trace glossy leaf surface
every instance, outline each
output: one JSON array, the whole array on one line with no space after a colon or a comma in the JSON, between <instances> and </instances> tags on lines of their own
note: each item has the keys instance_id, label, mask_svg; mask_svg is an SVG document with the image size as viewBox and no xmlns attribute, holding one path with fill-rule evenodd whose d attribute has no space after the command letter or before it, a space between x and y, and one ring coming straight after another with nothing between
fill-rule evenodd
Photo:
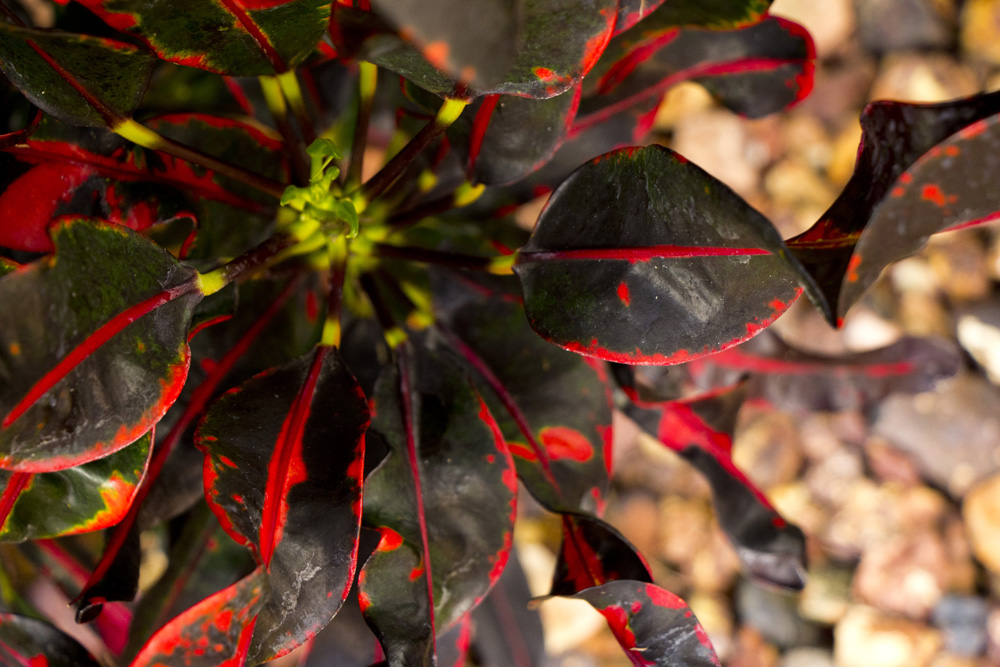
<instances>
[{"instance_id":1,"label":"glossy leaf surface","mask_svg":"<svg viewBox=\"0 0 1000 667\"><path fill-rule=\"evenodd\" d=\"M811 228L787 243L822 290L814 299L832 323L837 322L860 295L861 275L868 281L900 254L888 242L902 243L889 228L890 218L900 216L893 199L921 202L921 213L932 213L930 220L921 224L939 228L950 217L945 208L956 214L953 225L992 215L990 202L982 200L983 191L969 190L964 202L949 201L934 172L953 163L945 152L946 145L976 154L977 150L986 150L993 133L984 131L993 123L977 123L1000 113L1000 91L938 104L917 104L893 102L870 103L861 114L862 138L853 175L838 198ZM859 239L884 204L889 207L879 230L869 235L874 246L885 244L871 253L861 274L850 264L866 260L853 260ZM907 219L905 227L900 233L908 249L920 246L928 228L911 228L915 219ZM915 176L906 172L926 154L920 169L930 177L916 189L907 182ZM994 159L992 155L988 162L954 176L960 181L978 178L976 171L991 171ZM933 148L968 127L965 137L959 136L933 153ZM929 186L927 196L924 200L924 186ZM954 164L972 164L957 160ZM852 283L859 283L859 287L848 287Z\"/></svg>"},{"instance_id":2,"label":"glossy leaf surface","mask_svg":"<svg viewBox=\"0 0 1000 667\"><path fill-rule=\"evenodd\" d=\"M723 184L667 148L652 146L619 150L596 159L574 172L554 193L539 218L529 243L522 247L514 270L521 280L527 315L535 331L551 342L581 354L624 363L673 364L710 354L753 337L781 315L800 293L798 270L772 225Z\"/></svg>"},{"instance_id":3,"label":"glossy leaf surface","mask_svg":"<svg viewBox=\"0 0 1000 667\"><path fill-rule=\"evenodd\" d=\"M614 635L635 667L718 667L720 663L703 628L683 600L663 589L648 583L622 580L612 582L580 592L571 597L586 600L605 617Z\"/></svg>"},{"instance_id":4,"label":"glossy leaf surface","mask_svg":"<svg viewBox=\"0 0 1000 667\"><path fill-rule=\"evenodd\" d=\"M443 96L473 97L496 93L543 99L563 93L579 82L594 64L610 38L615 24L617 3L613 0L598 0L585 6L563 0L523 0L516 2L490 0L473 4L456 0L428 3L417 0L376 0L370 4L377 18L338 8L335 17L343 36L352 39L363 33L369 34L363 45L354 45L362 57L399 74L425 89ZM402 35L405 43L390 33Z\"/></svg>"},{"instance_id":5,"label":"glossy leaf surface","mask_svg":"<svg viewBox=\"0 0 1000 667\"><path fill-rule=\"evenodd\" d=\"M151 448L152 433L147 433L131 445L109 456L75 467L48 473L14 473L0 469L0 488L9 489L13 478L18 475L30 475L5 521L0 528L0 541L19 541L94 531L115 525L127 512L148 464Z\"/></svg>"},{"instance_id":6,"label":"glossy leaf surface","mask_svg":"<svg viewBox=\"0 0 1000 667\"><path fill-rule=\"evenodd\" d=\"M953 228L989 222L1000 217L1000 199L992 192L993 185L1000 176L1000 160L997 156L1000 145L1000 116L994 115L971 124L932 148L900 175L893 187L875 210L859 238L848 265L846 276L839 295L840 317L844 315L850 304L856 303L889 264L919 252L932 234Z\"/></svg>"},{"instance_id":7,"label":"glossy leaf surface","mask_svg":"<svg viewBox=\"0 0 1000 667\"><path fill-rule=\"evenodd\" d=\"M321 347L288 365L260 374L217 399L197 429L196 442L206 455L205 472L206 494L213 511L233 539L250 547L263 571L270 594L260 611L248 656L254 664L283 655L313 636L338 612L354 577L361 517L361 489L364 464L364 436L369 417L364 396L335 348Z\"/></svg>"},{"instance_id":8,"label":"glossy leaf surface","mask_svg":"<svg viewBox=\"0 0 1000 667\"><path fill-rule=\"evenodd\" d=\"M150 2L142 0L82 0L82 4L99 16L111 26L141 39L161 58L180 64L234 76L255 76L283 72L303 62L315 49L326 28L330 13L330 3L323 0L176 0L169 2Z\"/></svg>"},{"instance_id":9,"label":"glossy leaf surface","mask_svg":"<svg viewBox=\"0 0 1000 667\"><path fill-rule=\"evenodd\" d=\"M380 531L382 540L359 574L359 589L362 611L382 644L390 665L431 665L435 634L444 632L478 604L502 572L511 550L516 491L514 468L502 436L487 407L463 375L461 368L435 343L425 347L407 343L397 366L387 366L376 388L370 437L382 440L390 452L366 482L365 524Z\"/></svg>"},{"instance_id":10,"label":"glossy leaf surface","mask_svg":"<svg viewBox=\"0 0 1000 667\"><path fill-rule=\"evenodd\" d=\"M585 98L580 107L580 125L592 124L647 99L657 99L670 87L682 81L693 80L703 85L726 107L742 115L755 118L774 113L804 98L812 89L815 49L808 33L802 26L784 19L770 17L746 28L718 31L695 28L671 28L660 31L647 30L645 22L613 40L585 83Z\"/></svg>"},{"instance_id":11,"label":"glossy leaf surface","mask_svg":"<svg viewBox=\"0 0 1000 667\"><path fill-rule=\"evenodd\" d=\"M6 317L0 335L0 462L5 469L26 472L44 472L69 468L110 454L140 438L162 417L179 393L187 374L189 357L186 335L191 313L202 296L196 285L196 272L173 259L167 252L130 230L91 219L65 218L52 229L57 253L0 279L0 301ZM97 286L101 289L81 289L79 285Z\"/></svg>"},{"instance_id":12,"label":"glossy leaf surface","mask_svg":"<svg viewBox=\"0 0 1000 667\"><path fill-rule=\"evenodd\" d=\"M134 46L114 40L19 27L0 21L0 70L37 106L58 119L76 125L96 127L113 127L128 119L140 102L151 73L155 59L144 51Z\"/></svg>"},{"instance_id":13,"label":"glossy leaf surface","mask_svg":"<svg viewBox=\"0 0 1000 667\"><path fill-rule=\"evenodd\" d=\"M550 595L571 595L591 587L617 580L631 580L652 583L653 578L643 558L627 540L613 527L597 518L584 515L563 514L562 519L562 540Z\"/></svg>"},{"instance_id":14,"label":"glossy leaf surface","mask_svg":"<svg viewBox=\"0 0 1000 667\"><path fill-rule=\"evenodd\" d=\"M497 421L515 463L519 477L534 497L552 512L600 511L608 488L611 426L611 404L600 375L580 357L549 345L531 331L520 305L496 298L484 299L454 286L442 296L450 313L449 320L456 337L450 344L471 365L470 373Z\"/></svg>"},{"instance_id":15,"label":"glossy leaf surface","mask_svg":"<svg viewBox=\"0 0 1000 667\"><path fill-rule=\"evenodd\" d=\"M474 180L489 185L502 185L516 182L543 166L554 154L564 139L576 114L581 89L577 87L557 97L543 100L505 96L485 96L479 103L474 103L453 128L449 136L456 145L461 147L467 156L467 168Z\"/></svg>"},{"instance_id":16,"label":"glossy leaf surface","mask_svg":"<svg viewBox=\"0 0 1000 667\"><path fill-rule=\"evenodd\" d=\"M718 522L731 541L742 563L750 575L769 584L791 589L801 589L805 583L805 539L801 530L781 517L764 495L734 464L731 457L732 439L737 413L744 399L746 387L742 385L734 388L719 390L703 397L630 407L626 412L642 427L698 469L710 484Z\"/></svg>"},{"instance_id":17,"label":"glossy leaf surface","mask_svg":"<svg viewBox=\"0 0 1000 667\"><path fill-rule=\"evenodd\" d=\"M267 593L263 573L259 569L234 584L206 598L173 619L150 639L131 663L131 667L233 667L247 664L247 653L257 617Z\"/></svg>"},{"instance_id":18,"label":"glossy leaf surface","mask_svg":"<svg viewBox=\"0 0 1000 667\"><path fill-rule=\"evenodd\" d=\"M0 612L0 663L13 666L18 665L54 667L99 667L100 663L75 640L53 626L37 619L6 612Z\"/></svg>"}]
</instances>

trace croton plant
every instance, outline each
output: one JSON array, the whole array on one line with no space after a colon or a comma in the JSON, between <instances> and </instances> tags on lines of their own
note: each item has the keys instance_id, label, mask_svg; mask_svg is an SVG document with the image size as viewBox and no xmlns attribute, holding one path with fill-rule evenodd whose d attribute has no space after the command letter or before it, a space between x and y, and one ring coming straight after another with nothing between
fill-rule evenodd
<instances>
[{"instance_id":1,"label":"croton plant","mask_svg":"<svg viewBox=\"0 0 1000 667\"><path fill-rule=\"evenodd\" d=\"M680 81L699 82L726 108L750 118L777 112L802 99L812 88L814 47L802 26L769 14L769 0L80 0L48 5L53 20L38 28L19 4L0 2L0 251L0 541L0 663L16 665L257 665L309 643L339 613L360 613L374 634L366 660L397 666L464 665L471 644L490 641L488 626L471 627L505 569L513 572L512 533L519 492L558 518L563 536L550 594L584 599L601 612L633 665L718 665L706 634L682 599L656 585L642 556L601 515L609 487L614 406L698 469L711 484L718 517L750 577L792 590L805 585L804 537L733 464L729 452L737 411L746 396L813 407L867 407L890 391L921 391L959 366L953 348L916 338L852 357L824 357L794 349L769 333L754 339L804 293L835 326L888 264L918 250L930 234L995 218L1000 95L987 94L935 106L882 102L866 107L855 174L830 209L807 232L785 240L764 216L698 166L661 145L642 146L664 92ZM75 605L77 624L89 623L104 647L89 650L44 618L37 586ZM159 540L170 558L159 579L139 591L140 538ZM507 623L508 666L532 664ZM523 204L549 196L529 234Z\"/></svg>"}]
</instances>

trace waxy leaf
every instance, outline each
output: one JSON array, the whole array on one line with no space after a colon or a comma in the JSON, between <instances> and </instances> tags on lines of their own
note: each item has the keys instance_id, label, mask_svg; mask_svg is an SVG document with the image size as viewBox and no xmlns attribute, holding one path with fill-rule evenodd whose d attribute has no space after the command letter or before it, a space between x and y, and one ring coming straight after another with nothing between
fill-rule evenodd
<instances>
[{"instance_id":1,"label":"waxy leaf","mask_svg":"<svg viewBox=\"0 0 1000 667\"><path fill-rule=\"evenodd\" d=\"M94 531L112 526L122 519L129 507L146 470L151 452L152 436L151 431L129 446L109 456L75 467L48 473L14 473L0 469L0 489L4 489L0 502L0 513L3 513L4 500L14 484L23 483L0 528L0 541L19 541Z\"/></svg>"},{"instance_id":2,"label":"waxy leaf","mask_svg":"<svg viewBox=\"0 0 1000 667\"><path fill-rule=\"evenodd\" d=\"M633 580L652 583L653 578L645 561L630 543L613 527L597 518L584 515L562 514L562 542L551 589L550 595L571 595L591 587L617 580Z\"/></svg>"},{"instance_id":3,"label":"waxy leaf","mask_svg":"<svg viewBox=\"0 0 1000 667\"><path fill-rule=\"evenodd\" d=\"M869 104L861 114L862 138L853 175L838 198L810 229L787 242L789 247L818 284L820 293L810 295L832 323L837 323L888 263L920 248L929 233L994 217L998 204L989 200L990 189L975 185L987 181L996 168L991 146L996 134L996 120L986 120L1000 113L1000 92L995 92L938 104L879 102ZM857 246L862 236L867 236L863 255ZM879 221L871 232L865 232L877 217ZM912 183L919 174L920 184Z\"/></svg>"},{"instance_id":4,"label":"waxy leaf","mask_svg":"<svg viewBox=\"0 0 1000 667\"><path fill-rule=\"evenodd\" d=\"M1000 116L995 115L971 124L932 148L899 176L894 186L876 209L862 232L849 262L845 279L840 291L838 316L843 317L850 304L856 303L890 263L914 254L922 248L933 233L989 222L1000 217L1000 201L991 188L1000 174L1000 162L997 151L1000 146Z\"/></svg>"},{"instance_id":5,"label":"waxy leaf","mask_svg":"<svg viewBox=\"0 0 1000 667\"><path fill-rule=\"evenodd\" d=\"M531 604L533 597L524 572L515 552L497 583L483 602L473 613L474 626L476 630L474 644L476 654L484 665L509 665L519 667L541 667L549 663L545 649L543 628L537 606Z\"/></svg>"},{"instance_id":6,"label":"waxy leaf","mask_svg":"<svg viewBox=\"0 0 1000 667\"><path fill-rule=\"evenodd\" d=\"M821 355L792 347L770 331L757 338L708 358L694 361L682 367L698 387L705 390L731 385L747 373L752 374L747 381L748 399L762 399L785 411L802 411L873 410L892 392L915 393L931 390L939 380L953 376L961 367L961 354L957 346L944 339L905 337L888 346L864 352L835 355Z\"/></svg>"},{"instance_id":7,"label":"waxy leaf","mask_svg":"<svg viewBox=\"0 0 1000 667\"><path fill-rule=\"evenodd\" d=\"M532 495L549 510L556 512L601 511L608 487L610 473L611 403L600 374L583 359L548 344L532 332L520 305L496 298L485 299L459 287L452 281L449 291L438 296L454 334L449 343L471 366L469 373L497 421L517 468L518 475Z\"/></svg>"},{"instance_id":8,"label":"waxy leaf","mask_svg":"<svg viewBox=\"0 0 1000 667\"><path fill-rule=\"evenodd\" d=\"M47 472L71 467L109 455L138 439L160 419L178 395L187 375L189 356L186 335L192 311L202 296L195 271L182 265L158 246L124 227L84 218L64 218L52 228L56 253L0 279L0 304L6 317L0 339L0 468L22 472Z\"/></svg>"},{"instance_id":9,"label":"waxy leaf","mask_svg":"<svg viewBox=\"0 0 1000 667\"><path fill-rule=\"evenodd\" d=\"M112 530L106 533L104 555L90 573L73 603L76 608L75 621L81 624L103 619L103 609L108 602L131 602L138 592L139 577L142 554L140 540L140 530L136 524L124 521Z\"/></svg>"},{"instance_id":10,"label":"waxy leaf","mask_svg":"<svg viewBox=\"0 0 1000 667\"><path fill-rule=\"evenodd\" d=\"M342 38L350 40L348 50L382 67L398 73L419 86L438 95L469 98L496 93L543 99L564 93L578 83L597 60L611 36L616 21L616 0L596 0L584 6L564 0L489 0L475 3L453 0L428 3L417 0L374 0L371 4L375 17L338 6L333 19Z\"/></svg>"},{"instance_id":11,"label":"waxy leaf","mask_svg":"<svg viewBox=\"0 0 1000 667\"><path fill-rule=\"evenodd\" d=\"M745 384L695 398L652 404L634 404L625 410L639 425L698 469L710 484L718 522L733 544L738 556L750 575L769 584L791 589L801 589L805 583L805 539L801 530L781 517L764 495L732 462L731 451L737 413L745 397L746 388Z\"/></svg>"},{"instance_id":12,"label":"waxy leaf","mask_svg":"<svg viewBox=\"0 0 1000 667\"><path fill-rule=\"evenodd\" d=\"M651 33L670 27L697 27L723 30L744 27L759 22L768 12L773 0L672 0L668 2L646 0L638 9L643 13L642 29ZM623 11L634 16L636 12L636 0L620 0L620 15L617 33L631 27L629 18L622 22L621 13Z\"/></svg>"},{"instance_id":13,"label":"waxy leaf","mask_svg":"<svg viewBox=\"0 0 1000 667\"><path fill-rule=\"evenodd\" d=\"M530 241L521 249L514 270L521 280L527 315L535 331L551 342L578 353L617 362L668 365L713 353L753 337L781 315L803 290L797 284L800 274L774 227L730 189L668 148L653 146L620 150L598 158L578 169L555 191L540 216Z\"/></svg>"},{"instance_id":14,"label":"waxy leaf","mask_svg":"<svg viewBox=\"0 0 1000 667\"><path fill-rule=\"evenodd\" d=\"M453 127L448 136L467 156L467 168L474 181L492 185L504 185L518 181L540 168L553 156L567 134L575 117L581 89L577 87L564 94L550 99L540 100L508 96L488 95L472 105Z\"/></svg>"},{"instance_id":15,"label":"waxy leaf","mask_svg":"<svg viewBox=\"0 0 1000 667\"><path fill-rule=\"evenodd\" d=\"M0 20L0 70L35 105L58 119L76 125L114 128L129 118L139 103L149 79L155 59L143 50L129 44L108 39L14 26Z\"/></svg>"},{"instance_id":16,"label":"waxy leaf","mask_svg":"<svg viewBox=\"0 0 1000 667\"><path fill-rule=\"evenodd\" d=\"M650 31L644 22L631 31L614 38L585 83L576 131L648 99L658 99L669 87L691 79L703 85L724 105L739 114L754 118L774 113L804 98L812 90L815 50L811 37L803 27L785 19L770 17L746 28L723 31L672 27L659 31Z\"/></svg>"},{"instance_id":17,"label":"waxy leaf","mask_svg":"<svg viewBox=\"0 0 1000 667\"><path fill-rule=\"evenodd\" d=\"M173 619L150 639L131 663L131 667L235 667L247 664L247 654L257 618L266 595L266 584L263 572L259 569L234 584L208 597Z\"/></svg>"},{"instance_id":18,"label":"waxy leaf","mask_svg":"<svg viewBox=\"0 0 1000 667\"><path fill-rule=\"evenodd\" d=\"M355 573L361 516L361 493L364 464L364 437L369 418L364 395L334 348L321 347L294 362L259 375L223 395L211 407L196 431L196 444L206 453L205 480L208 503L232 538L250 548L261 567L270 593L260 611L248 653L253 665L283 655L310 638L331 620L347 596Z\"/></svg>"},{"instance_id":19,"label":"waxy leaf","mask_svg":"<svg viewBox=\"0 0 1000 667\"><path fill-rule=\"evenodd\" d=\"M75 640L55 627L37 619L0 611L0 664L15 666L40 667L100 667L100 663Z\"/></svg>"},{"instance_id":20,"label":"waxy leaf","mask_svg":"<svg viewBox=\"0 0 1000 667\"><path fill-rule=\"evenodd\" d=\"M482 600L505 568L511 548L516 496L516 476L505 442L485 403L464 377L460 366L439 347L441 342L419 345L408 343L398 350L398 364L387 367L376 386L370 438L382 441L390 452L365 483L364 524L380 531L382 540L359 574L359 597L364 616L381 642L390 665L433 665L435 634L444 633Z\"/></svg>"},{"instance_id":21,"label":"waxy leaf","mask_svg":"<svg viewBox=\"0 0 1000 667\"><path fill-rule=\"evenodd\" d=\"M587 601L605 617L611 630L635 667L719 667L720 663L705 631L683 600L669 592L650 583L622 580L585 590L572 596Z\"/></svg>"},{"instance_id":22,"label":"waxy leaf","mask_svg":"<svg viewBox=\"0 0 1000 667\"><path fill-rule=\"evenodd\" d=\"M178 64L234 76L256 76L283 72L301 63L312 54L325 31L330 17L331 6L329 0L173 0L169 2L148 2L141 0L80 0L80 2L114 28L140 38L161 58Z\"/></svg>"}]
</instances>

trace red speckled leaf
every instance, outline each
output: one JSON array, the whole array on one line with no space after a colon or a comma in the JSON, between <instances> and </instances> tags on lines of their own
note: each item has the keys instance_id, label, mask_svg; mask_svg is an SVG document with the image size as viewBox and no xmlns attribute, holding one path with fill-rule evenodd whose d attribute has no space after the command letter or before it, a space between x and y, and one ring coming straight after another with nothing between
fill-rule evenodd
<instances>
[{"instance_id":1,"label":"red speckled leaf","mask_svg":"<svg viewBox=\"0 0 1000 667\"><path fill-rule=\"evenodd\" d=\"M36 619L0 611L0 664L14 666L39 667L100 667L100 663L75 640L53 626Z\"/></svg>"},{"instance_id":2,"label":"red speckled leaf","mask_svg":"<svg viewBox=\"0 0 1000 667\"><path fill-rule=\"evenodd\" d=\"M213 511L232 538L250 548L263 571L271 595L261 608L248 654L253 665L285 654L310 638L330 621L344 602L355 573L361 514L361 499L365 431L369 420L365 397L335 348L321 346L290 364L264 372L223 395L213 403L197 430L196 444L206 454L205 473L206 496Z\"/></svg>"},{"instance_id":3,"label":"red speckled leaf","mask_svg":"<svg viewBox=\"0 0 1000 667\"><path fill-rule=\"evenodd\" d=\"M623 580L609 583L580 592L571 597L585 600L597 609L606 619L610 628L634 667L719 667L720 663L705 631L683 600L663 589L648 583Z\"/></svg>"},{"instance_id":4,"label":"red speckled leaf","mask_svg":"<svg viewBox=\"0 0 1000 667\"><path fill-rule=\"evenodd\" d=\"M779 111L803 99L812 90L815 50L811 37L803 27L785 19L770 17L746 28L721 31L670 26L659 30L648 30L646 21L614 39L586 81L575 131L606 119L636 104L657 99L669 88L683 81L692 80L702 84L725 106L742 115L755 118Z\"/></svg>"},{"instance_id":5,"label":"red speckled leaf","mask_svg":"<svg viewBox=\"0 0 1000 667\"><path fill-rule=\"evenodd\" d=\"M72 467L116 452L148 432L176 399L187 375L189 355L186 336L192 311L202 296L195 271L178 263L166 251L126 228L91 219L65 217L53 229L56 254L0 278L0 303L6 318L0 334L0 464L4 469L22 472L47 472Z\"/></svg>"},{"instance_id":6,"label":"red speckled leaf","mask_svg":"<svg viewBox=\"0 0 1000 667\"><path fill-rule=\"evenodd\" d=\"M551 589L550 595L571 595L588 588L616 580L633 580L652 583L653 579L648 566L642 557L628 541L613 527L597 518L579 514L562 514L562 542Z\"/></svg>"},{"instance_id":7,"label":"red speckled leaf","mask_svg":"<svg viewBox=\"0 0 1000 667\"><path fill-rule=\"evenodd\" d=\"M151 431L131 445L107 457L75 467L49 473L14 473L0 469L0 489L4 489L0 499L0 541L19 541L94 531L112 526L122 519L129 507L146 470L151 450ZM19 484L24 484L6 513L5 501L9 491Z\"/></svg>"},{"instance_id":8,"label":"red speckled leaf","mask_svg":"<svg viewBox=\"0 0 1000 667\"><path fill-rule=\"evenodd\" d=\"M35 105L56 118L72 124L95 127L116 127L129 118L139 103L149 79L155 59L142 49L119 41L60 32L19 27L0 20L0 69L17 88Z\"/></svg>"},{"instance_id":9,"label":"red speckled leaf","mask_svg":"<svg viewBox=\"0 0 1000 667\"><path fill-rule=\"evenodd\" d=\"M530 241L521 249L514 269L521 281L528 317L534 330L551 342L581 354L625 363L674 364L710 354L753 337L781 315L802 291L799 271L773 226L730 189L668 148L653 146L615 151L582 166L557 188L540 216Z\"/></svg>"},{"instance_id":10,"label":"red speckled leaf","mask_svg":"<svg viewBox=\"0 0 1000 667\"><path fill-rule=\"evenodd\" d=\"M878 278L885 267L920 250L933 233L994 221L1000 216L1000 199L992 190L1000 175L1000 116L992 116L968 126L931 149L900 175L892 188L876 209L862 232L849 262L845 279L840 291L838 316L843 317L848 310Z\"/></svg>"},{"instance_id":11,"label":"red speckled leaf","mask_svg":"<svg viewBox=\"0 0 1000 667\"><path fill-rule=\"evenodd\" d=\"M81 0L79 1L113 27L141 39L161 58L180 64L235 76L255 76L283 72L303 62L316 48L327 27L332 4L327 0L172 0L168 2L150 2L142 0Z\"/></svg>"},{"instance_id":12,"label":"red speckled leaf","mask_svg":"<svg viewBox=\"0 0 1000 667\"><path fill-rule=\"evenodd\" d=\"M961 352L955 344L944 339L905 337L886 347L859 353L823 355L794 348L770 331L744 344L684 366L684 370L700 389L711 389L731 385L747 373L752 373L747 382L748 398L764 400L784 411L801 411L874 410L889 393L915 393L931 390L939 380L952 376L961 368Z\"/></svg>"},{"instance_id":13,"label":"red speckled leaf","mask_svg":"<svg viewBox=\"0 0 1000 667\"><path fill-rule=\"evenodd\" d=\"M997 135L995 116L1000 112L1000 91L938 104L883 102L870 103L861 114L862 137L854 173L839 197L812 227L787 243L817 283L821 292L813 296L832 324L839 320L888 263L905 256L922 246L928 233L993 218L999 205L987 196L993 191L989 174L996 173L997 162L991 146ZM867 237L864 248L857 248L862 237ZM866 231L877 220L872 232Z\"/></svg>"},{"instance_id":14,"label":"red speckled leaf","mask_svg":"<svg viewBox=\"0 0 1000 667\"><path fill-rule=\"evenodd\" d=\"M359 574L359 595L364 616L379 638L390 665L429 665L433 662L435 633L444 633L482 600L504 569L511 549L516 495L515 470L501 434L485 403L465 378L459 365L443 349L440 341L431 340L420 344L408 343L399 350L398 364L387 367L376 386L371 437L380 440L390 449L387 457L365 482L365 524L380 531L382 540Z\"/></svg>"},{"instance_id":15,"label":"red speckled leaf","mask_svg":"<svg viewBox=\"0 0 1000 667\"><path fill-rule=\"evenodd\" d=\"M736 467L731 458L732 437L737 413L745 397L746 385L736 386L696 398L652 404L634 404L625 411L642 427L697 468L710 484L718 522L732 542L743 565L752 576L773 585L799 590L805 585L805 540L802 531L782 518L759 489Z\"/></svg>"},{"instance_id":16,"label":"red speckled leaf","mask_svg":"<svg viewBox=\"0 0 1000 667\"><path fill-rule=\"evenodd\" d=\"M257 569L247 577L205 599L182 613L157 632L141 650L129 667L241 667L245 664L258 664L247 660L250 641L259 613L267 595L265 577L261 569Z\"/></svg>"},{"instance_id":17,"label":"red speckled leaf","mask_svg":"<svg viewBox=\"0 0 1000 667\"><path fill-rule=\"evenodd\" d=\"M563 93L577 84L597 60L611 36L616 18L617 0L597 0L584 7L568 0L488 0L471 4L462 0L446 0L430 3L413 0L374 0L371 5L374 16L338 6L335 11L335 23L348 51L403 76L423 88L440 95L469 97L497 93L544 99Z\"/></svg>"},{"instance_id":18,"label":"red speckled leaf","mask_svg":"<svg viewBox=\"0 0 1000 667\"><path fill-rule=\"evenodd\" d=\"M496 298L486 298L463 287L450 276L438 282L437 302L454 333L449 335L449 343L470 365L469 373L496 419L517 468L518 475L532 495L549 510L556 512L600 512L609 484L611 421L611 402L599 372L580 357L548 344L533 333L519 304Z\"/></svg>"}]
</instances>

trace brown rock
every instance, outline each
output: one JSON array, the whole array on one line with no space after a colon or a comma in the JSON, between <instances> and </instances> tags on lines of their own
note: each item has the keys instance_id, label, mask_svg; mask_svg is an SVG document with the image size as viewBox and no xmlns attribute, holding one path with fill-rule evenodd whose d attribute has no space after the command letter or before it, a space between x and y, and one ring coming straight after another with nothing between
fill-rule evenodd
<instances>
[{"instance_id":1,"label":"brown rock","mask_svg":"<svg viewBox=\"0 0 1000 667\"><path fill-rule=\"evenodd\" d=\"M917 619L925 619L940 599L948 583L948 553L939 534L929 530L898 536L865 552L855 574L853 590L858 599L884 611L897 613Z\"/></svg>"},{"instance_id":2,"label":"brown rock","mask_svg":"<svg viewBox=\"0 0 1000 667\"><path fill-rule=\"evenodd\" d=\"M836 667L924 667L928 665L941 644L941 638L937 631L915 622L882 614L871 607L858 605L852 607L834 628L834 650Z\"/></svg>"},{"instance_id":3,"label":"brown rock","mask_svg":"<svg viewBox=\"0 0 1000 667\"><path fill-rule=\"evenodd\" d=\"M756 190L760 181L760 169L771 157L754 155L750 148L748 131L742 120L728 111L714 110L680 119L676 125L672 147L677 151L746 198Z\"/></svg>"},{"instance_id":4,"label":"brown rock","mask_svg":"<svg viewBox=\"0 0 1000 667\"><path fill-rule=\"evenodd\" d=\"M810 568L808 580L799 600L799 610L804 618L825 625L834 625L845 615L850 606L850 594L852 571L848 568L829 563Z\"/></svg>"},{"instance_id":5,"label":"brown rock","mask_svg":"<svg viewBox=\"0 0 1000 667\"><path fill-rule=\"evenodd\" d=\"M764 490L793 481L797 477L803 461L796 426L791 416L776 412L762 413L762 415L737 430L732 452L734 463L752 480Z\"/></svg>"},{"instance_id":6,"label":"brown rock","mask_svg":"<svg viewBox=\"0 0 1000 667\"><path fill-rule=\"evenodd\" d=\"M964 4L961 14L960 21L961 28L960 39L963 49L973 57L994 64L1000 64L1000 4L990 0L967 0Z\"/></svg>"},{"instance_id":7,"label":"brown rock","mask_svg":"<svg viewBox=\"0 0 1000 667\"><path fill-rule=\"evenodd\" d=\"M936 391L909 396L892 395L882 403L873 431L915 459L926 477L949 491L956 498L961 497L975 482L1000 470L1000 390L981 377L965 374L939 383Z\"/></svg>"},{"instance_id":8,"label":"brown rock","mask_svg":"<svg viewBox=\"0 0 1000 667\"><path fill-rule=\"evenodd\" d=\"M865 454L869 467L876 478L883 482L893 482L908 486L913 486L920 483L920 469L910 456L893 447L886 439L880 436L872 436L865 447Z\"/></svg>"},{"instance_id":9,"label":"brown rock","mask_svg":"<svg viewBox=\"0 0 1000 667\"><path fill-rule=\"evenodd\" d=\"M939 53L922 54L914 53L890 53L883 61L881 68L872 86L871 99L889 99L914 102L938 102L971 95L978 92L979 85L977 78L970 68L958 62L951 56Z\"/></svg>"},{"instance_id":10,"label":"brown rock","mask_svg":"<svg viewBox=\"0 0 1000 667\"><path fill-rule=\"evenodd\" d=\"M881 52L915 49L939 49L948 48L952 45L956 14L954 3L937 0L867 0L857 3L858 18L862 42L870 51Z\"/></svg>"},{"instance_id":11,"label":"brown rock","mask_svg":"<svg viewBox=\"0 0 1000 667\"><path fill-rule=\"evenodd\" d=\"M776 667L778 659L778 649L766 642L758 631L749 627L742 627L738 632L733 656L726 667Z\"/></svg>"},{"instance_id":12,"label":"brown rock","mask_svg":"<svg viewBox=\"0 0 1000 667\"><path fill-rule=\"evenodd\" d=\"M996 475L975 486L965 497L962 510L965 526L968 532L973 552L978 560L994 574L1000 574L1000 475Z\"/></svg>"}]
</instances>

